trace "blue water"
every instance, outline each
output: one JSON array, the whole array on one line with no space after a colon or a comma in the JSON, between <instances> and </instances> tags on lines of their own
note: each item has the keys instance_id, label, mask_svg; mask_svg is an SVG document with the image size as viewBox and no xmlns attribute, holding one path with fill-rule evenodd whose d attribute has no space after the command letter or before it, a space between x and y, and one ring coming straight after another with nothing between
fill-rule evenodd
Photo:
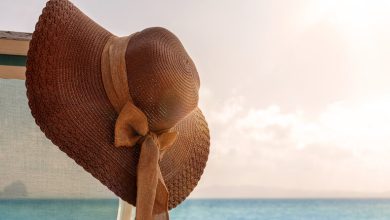
<instances>
[{"instance_id":1,"label":"blue water","mask_svg":"<svg viewBox=\"0 0 390 220\"><path fill-rule=\"evenodd\" d=\"M221 200L211 199L209 200L187 200L178 207L170 212L171 219L194 219L205 220L210 219L214 220L237 219L291 220L303 220L307 219L314 220L376 220L390 220L390 200L371 199L361 200L350 200L346 199L342 200L330 199L264 199L242 200ZM111 219L115 220L116 216L118 201L113 199L97 200L33 200L24 199L22 200L0 200L0 220L35 220L48 219L71 220L75 219L90 220L104 220Z\"/></svg>"}]
</instances>

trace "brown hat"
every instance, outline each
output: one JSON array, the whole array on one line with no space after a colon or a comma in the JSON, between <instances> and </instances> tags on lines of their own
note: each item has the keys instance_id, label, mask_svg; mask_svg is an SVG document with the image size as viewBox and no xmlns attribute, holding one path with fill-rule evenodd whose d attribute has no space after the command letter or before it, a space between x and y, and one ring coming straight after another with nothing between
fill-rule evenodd
<instances>
[{"instance_id":1,"label":"brown hat","mask_svg":"<svg viewBox=\"0 0 390 220\"><path fill-rule=\"evenodd\" d=\"M162 179L169 193L168 205L170 209L175 207L187 197L197 184L203 172L208 158L210 141L208 126L202 113L198 107L199 76L193 62L176 36L162 28L149 28L125 38L116 37L93 21L67 0L50 0L43 10L32 37L28 54L26 80L27 94L32 114L40 128L51 141L118 196L136 206L137 190L142 184L137 182L139 173L139 162L144 143L149 142L159 147L157 174L161 168ZM165 134L170 137L170 144L160 140ZM162 152L163 144L170 148Z\"/></svg>"}]
</instances>

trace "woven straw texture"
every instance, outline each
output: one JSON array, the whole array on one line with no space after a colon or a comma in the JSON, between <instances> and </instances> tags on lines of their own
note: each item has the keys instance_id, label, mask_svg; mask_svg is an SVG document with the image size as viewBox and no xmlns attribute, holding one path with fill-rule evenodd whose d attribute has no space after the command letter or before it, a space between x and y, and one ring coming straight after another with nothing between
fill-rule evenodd
<instances>
[{"instance_id":1,"label":"woven straw texture","mask_svg":"<svg viewBox=\"0 0 390 220\"><path fill-rule=\"evenodd\" d=\"M134 205L136 200L136 170L139 153L139 145L134 148L117 148L113 146L115 121L117 117L117 113L107 98L101 77L101 55L105 44L112 35L85 15L67 0L53 0L48 2L41 15L34 31L28 54L26 78L27 94L31 111L37 123L48 138L64 152L121 198ZM179 132L178 138L171 150L167 152L160 164L163 176L170 194L169 201L169 209L174 208L186 198L197 184L205 168L209 152L210 140L208 127L202 112L197 108L199 80L193 61L189 58L180 42L171 32L161 28L150 28L138 33L131 40L127 49L126 55L130 94L136 104L148 117L151 130L158 130L173 127L172 129Z\"/></svg>"}]
</instances>

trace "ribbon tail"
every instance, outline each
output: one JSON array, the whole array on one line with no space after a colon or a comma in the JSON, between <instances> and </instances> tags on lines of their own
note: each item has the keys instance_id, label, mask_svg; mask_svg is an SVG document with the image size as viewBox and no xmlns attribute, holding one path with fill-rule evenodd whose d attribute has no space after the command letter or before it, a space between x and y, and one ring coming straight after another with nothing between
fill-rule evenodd
<instances>
[{"instance_id":1,"label":"ribbon tail","mask_svg":"<svg viewBox=\"0 0 390 220\"><path fill-rule=\"evenodd\" d=\"M159 167L158 169L159 152L158 148L150 137L147 137L143 143L141 149L137 170L137 188L136 211L136 220L153 220L153 212L154 204L156 196L156 191L158 184L158 175Z\"/></svg>"},{"instance_id":2,"label":"ribbon tail","mask_svg":"<svg viewBox=\"0 0 390 220\"><path fill-rule=\"evenodd\" d=\"M168 207L169 193L161 173L160 167L158 165L157 171L158 177L158 181L156 190L156 194L155 201L153 209L154 220L169 220Z\"/></svg>"}]
</instances>

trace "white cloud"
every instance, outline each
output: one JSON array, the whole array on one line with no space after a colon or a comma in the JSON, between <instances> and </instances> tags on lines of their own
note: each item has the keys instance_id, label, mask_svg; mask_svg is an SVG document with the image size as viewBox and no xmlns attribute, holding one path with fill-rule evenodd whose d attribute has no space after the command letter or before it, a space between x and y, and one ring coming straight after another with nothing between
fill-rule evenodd
<instances>
[{"instance_id":1,"label":"white cloud","mask_svg":"<svg viewBox=\"0 0 390 220\"><path fill-rule=\"evenodd\" d=\"M389 190L390 178L383 175L390 170L390 165L387 161L387 155L390 155L390 145L387 133L390 129L390 103L390 97L384 97L373 100L362 100L358 101L348 100L341 101L330 104L316 117L310 117L303 111L284 112L278 105L271 105L265 108L245 110L244 106L247 100L241 97L232 97L219 106L207 112L212 134L212 142L210 160L200 189L195 192L193 196L202 195L202 189L207 189L215 185L236 187L241 185L281 187L286 189L344 191L352 190L370 192L384 191Z\"/></svg>"}]
</instances>

